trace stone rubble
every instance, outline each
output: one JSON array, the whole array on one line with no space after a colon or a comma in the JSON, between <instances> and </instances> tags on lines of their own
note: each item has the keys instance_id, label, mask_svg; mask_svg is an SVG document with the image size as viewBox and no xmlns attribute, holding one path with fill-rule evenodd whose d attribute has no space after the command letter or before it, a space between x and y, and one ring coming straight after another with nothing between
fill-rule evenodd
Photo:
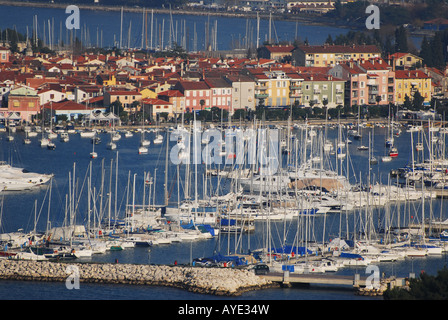
<instances>
[{"instance_id":1,"label":"stone rubble","mask_svg":"<svg viewBox=\"0 0 448 320\"><path fill-rule=\"evenodd\" d=\"M56 281L65 281L72 272L67 271L69 266L78 267L80 283L134 284L143 285L168 286L184 289L190 291L200 293L218 295L235 296L247 291L271 287L273 283L247 270L227 268L208 268L181 266L151 265L96 263L63 263L43 261L31 261L2 259L0 263L0 279L11 280Z\"/></svg>"}]
</instances>

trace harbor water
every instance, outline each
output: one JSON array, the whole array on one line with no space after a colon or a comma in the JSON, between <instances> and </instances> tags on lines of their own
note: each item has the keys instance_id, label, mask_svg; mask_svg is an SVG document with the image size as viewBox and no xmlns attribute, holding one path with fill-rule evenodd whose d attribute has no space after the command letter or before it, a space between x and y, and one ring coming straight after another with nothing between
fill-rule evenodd
<instances>
[{"instance_id":1,"label":"harbor water","mask_svg":"<svg viewBox=\"0 0 448 320\"><path fill-rule=\"evenodd\" d=\"M38 142L39 136L31 139L31 144L24 144L25 133L17 129L12 142L6 139L8 132L0 133L0 160L33 172L54 174L50 205L47 185L32 191L4 193L1 224L1 232L12 232L18 230L45 230L49 220L50 226L61 226L66 216L66 198L70 185L75 185L80 197L85 191L90 163L92 163L92 185L98 197L102 184L106 181L104 189L112 193L111 214L116 210L121 215L128 199L129 178L135 179L135 203L140 203L143 196L144 180L150 174L155 183L155 205L164 205L166 144L151 144L149 154L139 155L137 151L142 134L136 131L131 138L122 137L117 143L117 150L108 150L106 145L110 138L108 133L100 133L102 142L94 146L99 158L91 159L89 155L93 146L90 138L82 138L79 133L70 134L69 142L62 142L55 138L56 150L50 150L41 147ZM194 258L209 257L217 253L225 254L246 253L265 246L266 221L255 221L255 231L240 238L225 234L211 239L190 241L148 247L137 247L120 251L113 251L77 260L82 261L154 264L189 264ZM81 290L67 290L64 283L51 283L3 281L0 286L0 296L9 299L159 299L168 300L227 299L187 292L179 289L142 286L81 284ZM370 167L370 183L380 182L387 185L389 171L410 163L412 153L410 134L404 130L394 139L399 151L399 156L391 161L369 166L368 152L356 149L361 144L367 144L368 132L374 133L374 153L379 158L386 153L384 143L388 130L379 126L373 130L365 127L362 141L354 141L349 145L350 163L350 182L355 183L361 180L365 184ZM231 299L264 300L333 300L378 299L355 296L351 290L341 290L329 287L320 288L312 286L311 288L278 288L249 292ZM382 262L377 264L381 273L387 276L405 277L412 273L426 272L433 275L447 263L444 255L410 258L393 262ZM330 213L312 217L313 226L312 239L317 242L324 240L328 241L340 235L341 219L346 219L344 215ZM297 229L297 218L289 221L270 221L270 232L274 246L293 242ZM175 205L183 198L183 191L178 193L177 167L168 161L167 187L170 204ZM435 199L423 203L427 218L430 211L434 218L446 219L443 200ZM421 214L421 201L414 201L406 207L401 204L390 209L402 213L402 220L407 215L406 210L412 210L412 218ZM366 267L346 267L336 272L343 275L366 274ZM197 187L199 198L204 193L203 166L199 166ZM336 141L338 134L337 127L328 127L327 134L329 140ZM86 201L79 201L77 212L86 213ZM347 224L351 229L353 217L360 212L347 213ZM221 181L221 193L227 193L231 185ZM379 221L380 208L372 211L374 222ZM76 222L86 224L85 214L80 214ZM179 172L183 178L186 170L182 165ZM155 133L147 133L146 137L152 141ZM108 201L106 193L103 200L105 207ZM337 163L329 159L330 167ZM211 185L216 186L217 180L212 180ZM167 132L162 132L165 140Z\"/></svg>"},{"instance_id":2,"label":"harbor water","mask_svg":"<svg viewBox=\"0 0 448 320\"><path fill-rule=\"evenodd\" d=\"M256 19L236 18L220 16L169 14L153 13L148 9L146 28L144 39L144 46L152 49L164 47L170 47L173 42L183 46L188 51L201 51L206 50L206 37L210 45L214 40L212 50L226 50L252 47L256 47L257 25ZM136 12L123 12L123 22L121 22L121 11L109 11L80 9L80 28L74 35L89 47L102 47L106 48L119 47L121 38L122 48L141 48L142 34L143 14ZM52 34L53 44L61 42L70 43L69 31L65 27L65 22L69 14L65 14L65 8L41 8L6 6L2 4L0 12L0 29L14 29L21 33L26 35L27 26L31 36L34 24L33 20L37 18L38 31L39 39L47 39L45 43L49 44L48 25L52 26ZM306 40L315 45L322 44L330 34L334 38L339 35L347 33L348 29L337 27L317 25L308 25L291 21L271 21L271 38L276 42L291 41L295 39ZM268 40L269 30L269 20L261 20L259 26L259 45Z\"/></svg>"}]
</instances>

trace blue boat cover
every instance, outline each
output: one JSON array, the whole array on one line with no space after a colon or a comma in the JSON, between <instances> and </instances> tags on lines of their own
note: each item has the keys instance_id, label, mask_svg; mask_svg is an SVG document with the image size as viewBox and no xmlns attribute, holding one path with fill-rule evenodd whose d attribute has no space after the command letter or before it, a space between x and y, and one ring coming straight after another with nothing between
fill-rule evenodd
<instances>
[{"instance_id":1,"label":"blue boat cover","mask_svg":"<svg viewBox=\"0 0 448 320\"><path fill-rule=\"evenodd\" d=\"M285 246L278 248L276 248L272 249L272 252L277 253L290 254L294 253L296 255L304 255L305 253L312 254L314 252L301 246L297 246L285 245Z\"/></svg>"}]
</instances>

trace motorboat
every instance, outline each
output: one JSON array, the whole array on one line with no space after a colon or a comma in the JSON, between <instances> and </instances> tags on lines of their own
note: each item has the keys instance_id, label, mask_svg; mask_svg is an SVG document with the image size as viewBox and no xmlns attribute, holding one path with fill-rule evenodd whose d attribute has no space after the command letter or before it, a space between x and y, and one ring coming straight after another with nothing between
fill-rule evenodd
<instances>
[{"instance_id":1,"label":"motorboat","mask_svg":"<svg viewBox=\"0 0 448 320\"><path fill-rule=\"evenodd\" d=\"M147 154L148 152L148 148L147 148L144 146L140 146L138 149L138 154Z\"/></svg>"},{"instance_id":2,"label":"motorboat","mask_svg":"<svg viewBox=\"0 0 448 320\"><path fill-rule=\"evenodd\" d=\"M389 152L389 156L392 157L398 157L398 149L395 147L391 147L390 151Z\"/></svg>"},{"instance_id":3,"label":"motorboat","mask_svg":"<svg viewBox=\"0 0 448 320\"><path fill-rule=\"evenodd\" d=\"M56 149L56 145L50 140L47 145L47 149L51 150L55 150Z\"/></svg>"}]
</instances>

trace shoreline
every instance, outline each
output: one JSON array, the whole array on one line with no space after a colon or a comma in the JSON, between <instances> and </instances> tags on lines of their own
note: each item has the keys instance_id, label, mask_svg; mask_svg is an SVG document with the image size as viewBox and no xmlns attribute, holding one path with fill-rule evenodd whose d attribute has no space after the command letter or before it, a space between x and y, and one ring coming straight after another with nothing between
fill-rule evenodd
<instances>
[{"instance_id":1,"label":"shoreline","mask_svg":"<svg viewBox=\"0 0 448 320\"><path fill-rule=\"evenodd\" d=\"M47 282L68 282L72 276L73 267L78 268L79 272L79 283L90 283L143 285L173 287L195 293L219 296L239 296L245 292L276 287L277 285L246 270L226 268L208 268L184 266L149 265L140 264L96 263L71 263L4 259L0 261L0 280L36 281Z\"/></svg>"}]
</instances>

